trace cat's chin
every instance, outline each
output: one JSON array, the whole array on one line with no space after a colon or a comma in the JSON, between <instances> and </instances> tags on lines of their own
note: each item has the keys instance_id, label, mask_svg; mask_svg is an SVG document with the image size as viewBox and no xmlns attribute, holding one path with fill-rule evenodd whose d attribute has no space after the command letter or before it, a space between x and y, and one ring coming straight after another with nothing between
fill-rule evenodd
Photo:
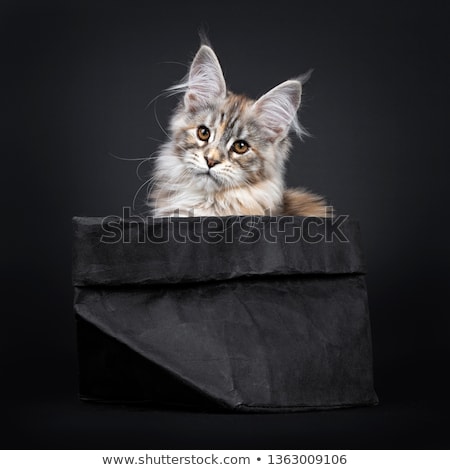
<instances>
[{"instance_id":1,"label":"cat's chin","mask_svg":"<svg viewBox=\"0 0 450 470\"><path fill-rule=\"evenodd\" d=\"M193 177L197 179L197 183L200 187L209 192L216 191L221 187L221 182L215 174L210 171L202 169L198 169Z\"/></svg>"},{"instance_id":2,"label":"cat's chin","mask_svg":"<svg viewBox=\"0 0 450 470\"><path fill-rule=\"evenodd\" d=\"M219 190L221 186L221 185L218 179L212 173L208 172L207 173L203 173L200 175L199 182L202 188L207 192L215 192Z\"/></svg>"}]
</instances>

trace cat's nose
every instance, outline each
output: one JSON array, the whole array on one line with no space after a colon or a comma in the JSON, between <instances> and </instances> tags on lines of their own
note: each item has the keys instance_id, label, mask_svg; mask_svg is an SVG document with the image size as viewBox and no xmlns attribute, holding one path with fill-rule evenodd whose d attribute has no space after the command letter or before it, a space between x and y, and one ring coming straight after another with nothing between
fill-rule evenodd
<instances>
[{"instance_id":1,"label":"cat's nose","mask_svg":"<svg viewBox=\"0 0 450 470\"><path fill-rule=\"evenodd\" d=\"M219 163L220 163L220 161L212 156L206 155L204 157L207 164L209 168L213 167L214 166Z\"/></svg>"}]
</instances>

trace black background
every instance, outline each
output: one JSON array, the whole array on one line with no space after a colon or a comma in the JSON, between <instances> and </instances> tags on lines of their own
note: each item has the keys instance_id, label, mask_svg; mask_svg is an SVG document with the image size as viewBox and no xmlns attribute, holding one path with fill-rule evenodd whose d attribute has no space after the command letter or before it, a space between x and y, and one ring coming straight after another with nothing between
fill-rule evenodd
<instances>
[{"instance_id":1,"label":"black background","mask_svg":"<svg viewBox=\"0 0 450 470\"><path fill-rule=\"evenodd\" d=\"M41 448L391 448L449 447L448 400L449 333L448 164L450 10L447 2L390 1L318 2L187 2L106 3L88 6L3 2L0 13L2 132L2 201L6 213L2 218L2 305L1 340L2 446ZM85 405L77 400L76 353L71 281L71 216L121 214L123 206L130 206L140 183L135 173L138 162L111 158L110 152L124 158L142 158L153 153L164 136L155 119L153 106L145 109L148 102L186 73L186 66L199 45L198 29L204 27L222 63L230 89L256 97L284 80L312 68L316 69L306 88L300 119L315 137L295 145L287 176L290 185L304 185L327 196L337 210L360 220L369 269L368 284L373 332L376 389L382 403L376 408L283 415L230 415L161 410L129 410L118 407ZM158 100L157 111L163 126L174 100ZM141 176L149 169L143 164Z\"/></svg>"}]
</instances>

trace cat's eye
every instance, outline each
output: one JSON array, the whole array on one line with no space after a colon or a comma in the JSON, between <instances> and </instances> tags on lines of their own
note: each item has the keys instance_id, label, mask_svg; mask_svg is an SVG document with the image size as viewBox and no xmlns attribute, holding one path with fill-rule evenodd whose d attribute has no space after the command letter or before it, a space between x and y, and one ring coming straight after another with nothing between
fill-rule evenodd
<instances>
[{"instance_id":1,"label":"cat's eye","mask_svg":"<svg viewBox=\"0 0 450 470\"><path fill-rule=\"evenodd\" d=\"M199 126L197 130L197 137L202 141L206 141L209 139L210 135L210 131L206 126L202 125L203 126Z\"/></svg>"},{"instance_id":2,"label":"cat's eye","mask_svg":"<svg viewBox=\"0 0 450 470\"><path fill-rule=\"evenodd\" d=\"M233 151L238 154L243 154L249 150L249 146L248 143L242 140L238 140L233 143L232 148Z\"/></svg>"}]
</instances>

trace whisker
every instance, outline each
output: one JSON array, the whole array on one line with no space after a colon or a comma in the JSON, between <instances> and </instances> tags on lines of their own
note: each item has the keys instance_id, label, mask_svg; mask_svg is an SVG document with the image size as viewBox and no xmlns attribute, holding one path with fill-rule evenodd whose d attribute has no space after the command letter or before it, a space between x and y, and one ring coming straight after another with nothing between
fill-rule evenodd
<instances>
[{"instance_id":1,"label":"whisker","mask_svg":"<svg viewBox=\"0 0 450 470\"><path fill-rule=\"evenodd\" d=\"M144 186L150 184L151 180L155 178L152 176L141 185L136 192L133 198L132 204L132 208L135 209L135 205L137 196Z\"/></svg>"},{"instance_id":2,"label":"whisker","mask_svg":"<svg viewBox=\"0 0 450 470\"><path fill-rule=\"evenodd\" d=\"M186 64L181 62L173 61L163 61L158 63L159 65L163 64L167 64L171 65L171 64L183 66L183 67L187 69L190 67Z\"/></svg>"},{"instance_id":3,"label":"whisker","mask_svg":"<svg viewBox=\"0 0 450 470\"><path fill-rule=\"evenodd\" d=\"M149 157L137 158L128 158L120 157L116 155L111 152L108 152L109 156L110 156L116 159L123 161L138 161L145 160Z\"/></svg>"},{"instance_id":4,"label":"whisker","mask_svg":"<svg viewBox=\"0 0 450 470\"><path fill-rule=\"evenodd\" d=\"M170 137L166 130L165 130L160 122L160 121L157 114L156 105L154 107L154 116L157 123L159 127L166 136L169 140L170 138Z\"/></svg>"},{"instance_id":5,"label":"whisker","mask_svg":"<svg viewBox=\"0 0 450 470\"><path fill-rule=\"evenodd\" d=\"M147 110L151 104L155 103L160 97L165 96L169 96L167 90L164 90L153 98L153 99L148 102L144 109L145 110Z\"/></svg>"},{"instance_id":6,"label":"whisker","mask_svg":"<svg viewBox=\"0 0 450 470\"><path fill-rule=\"evenodd\" d=\"M146 138L153 141L160 143L164 143L164 141L160 139L155 138L150 136L147 136Z\"/></svg>"},{"instance_id":7,"label":"whisker","mask_svg":"<svg viewBox=\"0 0 450 470\"><path fill-rule=\"evenodd\" d=\"M157 151L155 151L148 157L144 160L139 163L135 171L136 175L138 178L138 179L142 181L142 179L139 173L139 171L142 165L153 160L156 160L158 157L158 155L154 156L159 152Z\"/></svg>"}]
</instances>

